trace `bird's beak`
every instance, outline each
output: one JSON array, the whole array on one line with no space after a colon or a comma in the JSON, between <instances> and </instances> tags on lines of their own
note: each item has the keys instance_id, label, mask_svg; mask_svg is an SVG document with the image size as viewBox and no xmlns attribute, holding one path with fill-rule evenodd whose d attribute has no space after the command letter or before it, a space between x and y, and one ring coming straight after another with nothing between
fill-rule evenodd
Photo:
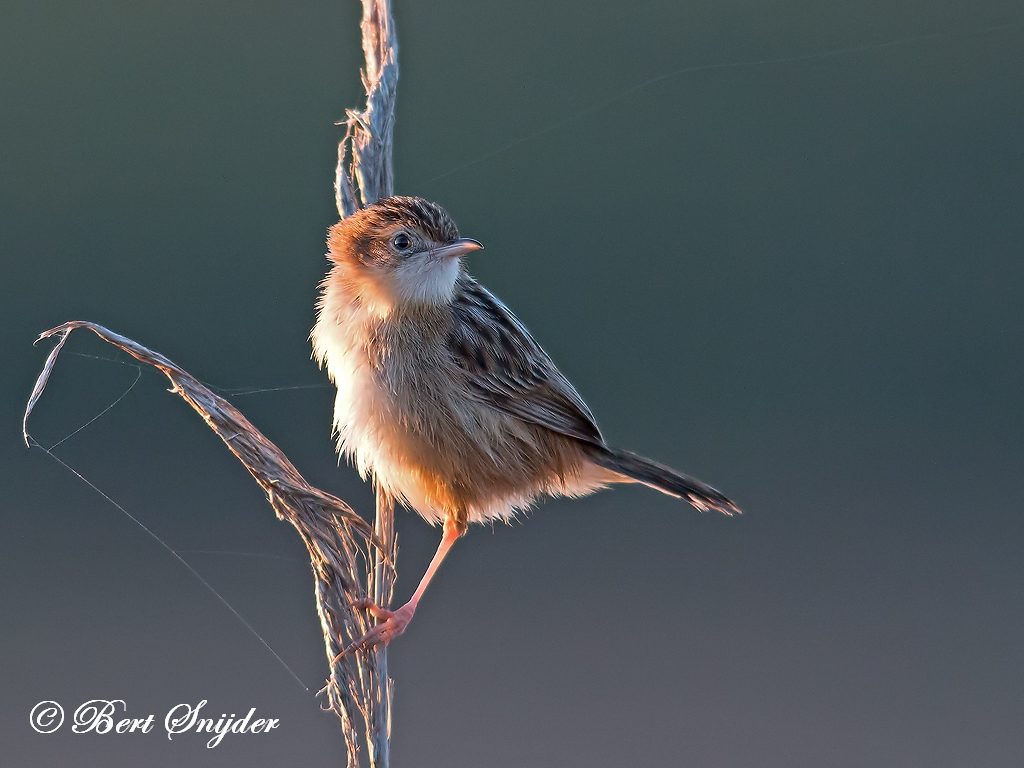
<instances>
[{"instance_id":1,"label":"bird's beak","mask_svg":"<svg viewBox=\"0 0 1024 768\"><path fill-rule=\"evenodd\" d=\"M477 240L469 238L461 238L433 250L432 255L436 257L460 257L471 252L483 249L484 246Z\"/></svg>"}]
</instances>

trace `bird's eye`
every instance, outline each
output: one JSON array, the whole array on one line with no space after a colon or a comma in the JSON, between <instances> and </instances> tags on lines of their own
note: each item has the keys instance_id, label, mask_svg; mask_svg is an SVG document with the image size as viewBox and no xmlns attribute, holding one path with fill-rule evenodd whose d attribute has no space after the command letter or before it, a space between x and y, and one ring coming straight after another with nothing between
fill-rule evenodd
<instances>
[{"instance_id":1,"label":"bird's eye","mask_svg":"<svg viewBox=\"0 0 1024 768\"><path fill-rule=\"evenodd\" d=\"M411 247L412 242L409 236L406 233L402 232L394 236L392 243L395 248L400 251L405 251Z\"/></svg>"}]
</instances>

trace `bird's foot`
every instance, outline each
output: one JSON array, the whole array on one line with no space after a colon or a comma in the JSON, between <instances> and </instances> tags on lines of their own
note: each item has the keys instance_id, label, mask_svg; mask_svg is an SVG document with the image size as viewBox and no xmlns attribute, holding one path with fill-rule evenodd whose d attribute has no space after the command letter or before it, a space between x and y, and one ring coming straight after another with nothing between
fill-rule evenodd
<instances>
[{"instance_id":1,"label":"bird's foot","mask_svg":"<svg viewBox=\"0 0 1024 768\"><path fill-rule=\"evenodd\" d=\"M416 611L416 604L410 601L396 610L392 610L380 607L371 600L367 599L354 603L353 608L367 611L380 622L362 636L351 643L340 653L339 657L343 656L354 650L364 650L381 645L386 645L405 632Z\"/></svg>"}]
</instances>

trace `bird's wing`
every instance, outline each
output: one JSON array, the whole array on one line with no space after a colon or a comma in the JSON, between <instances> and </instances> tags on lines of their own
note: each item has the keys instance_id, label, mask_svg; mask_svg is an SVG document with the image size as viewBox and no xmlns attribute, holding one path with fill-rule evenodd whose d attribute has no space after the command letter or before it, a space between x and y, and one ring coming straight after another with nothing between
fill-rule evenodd
<instances>
[{"instance_id":1,"label":"bird's wing","mask_svg":"<svg viewBox=\"0 0 1024 768\"><path fill-rule=\"evenodd\" d=\"M494 408L528 422L592 444L605 445L593 415L581 397L523 325L501 301L465 274L460 279L453 304L454 322L448 338L449 349L458 366L465 370L472 395Z\"/></svg>"}]
</instances>

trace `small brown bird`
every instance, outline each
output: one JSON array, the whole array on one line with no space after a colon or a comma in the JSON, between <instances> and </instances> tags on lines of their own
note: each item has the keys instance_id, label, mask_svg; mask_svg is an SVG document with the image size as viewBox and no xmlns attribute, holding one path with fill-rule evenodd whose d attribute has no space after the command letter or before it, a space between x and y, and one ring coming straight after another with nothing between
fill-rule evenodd
<instances>
[{"instance_id":1,"label":"small brown bird","mask_svg":"<svg viewBox=\"0 0 1024 768\"><path fill-rule=\"evenodd\" d=\"M609 447L581 397L511 310L463 270L462 257L483 247L478 241L462 237L445 209L422 198L397 196L382 199L331 227L328 240L331 269L321 285L316 324L311 335L315 357L338 387L334 416L337 446L378 488L434 524L443 523L443 538L410 602L395 611L368 602L362 606L382 621L353 646L360 647L389 642L406 629L429 583L453 543L466 532L469 523L507 519L542 496L582 496L612 483L638 482L687 501L699 510L736 514L739 508L714 488L641 456Z\"/></svg>"}]
</instances>

